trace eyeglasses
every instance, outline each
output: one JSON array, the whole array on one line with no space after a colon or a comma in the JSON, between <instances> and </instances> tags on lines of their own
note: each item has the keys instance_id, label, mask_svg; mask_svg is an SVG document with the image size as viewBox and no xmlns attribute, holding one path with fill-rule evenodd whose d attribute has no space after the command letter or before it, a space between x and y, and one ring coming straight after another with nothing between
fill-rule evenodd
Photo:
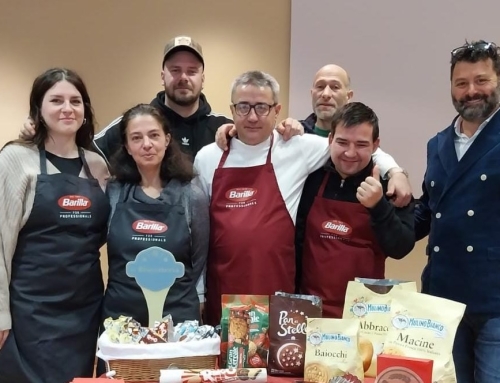
<instances>
[{"instance_id":1,"label":"eyeglasses","mask_svg":"<svg viewBox=\"0 0 500 383\"><path fill-rule=\"evenodd\" d=\"M471 44L463 45L463 46L456 48L451 51L451 55L453 59L457 54L458 54L467 50L471 51L471 53L478 52L487 52L496 55L498 51L498 48L496 44L492 42L477 42L479 43Z\"/></svg>"},{"instance_id":2,"label":"eyeglasses","mask_svg":"<svg viewBox=\"0 0 500 383\"><path fill-rule=\"evenodd\" d=\"M245 102L241 102L233 105L237 114L240 116L248 116L252 109L255 111L256 115L261 117L268 116L270 113L271 109L277 105L276 103L272 104L260 103L252 104Z\"/></svg>"}]
</instances>

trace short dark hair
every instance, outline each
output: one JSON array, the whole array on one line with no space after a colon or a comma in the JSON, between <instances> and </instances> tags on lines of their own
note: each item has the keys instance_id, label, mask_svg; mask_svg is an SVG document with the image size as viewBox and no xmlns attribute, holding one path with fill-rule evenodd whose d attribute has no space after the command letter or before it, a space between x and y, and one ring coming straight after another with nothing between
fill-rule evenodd
<instances>
[{"instance_id":1,"label":"short dark hair","mask_svg":"<svg viewBox=\"0 0 500 383\"><path fill-rule=\"evenodd\" d=\"M82 79L75 71L65 68L52 68L47 70L36 78L33 83L30 95L29 104L30 106L29 115L34 124L35 129L35 133L33 137L24 139L19 139L9 142L5 146L9 144L14 143L25 145L36 145L39 149L43 146L48 136L48 130L43 120L41 110L43 99L48 90L61 81L66 81L72 84L78 91L81 95L84 107L84 122L77 132L75 140L77 146L91 150L95 131L95 118L89 95L86 87Z\"/></svg>"},{"instance_id":2,"label":"short dark hair","mask_svg":"<svg viewBox=\"0 0 500 383\"><path fill-rule=\"evenodd\" d=\"M346 128L353 127L365 123L369 123L373 129L372 137L375 142L379 137L379 121L377 116L371 108L360 102L352 102L346 104L335 112L332 118L331 131L332 137L335 133L337 126L342 125Z\"/></svg>"},{"instance_id":3,"label":"short dark hair","mask_svg":"<svg viewBox=\"0 0 500 383\"><path fill-rule=\"evenodd\" d=\"M134 118L139 116L148 115L154 118L161 126L165 134L171 134L171 130L167 120L158 109L148 104L138 104L125 112L119 124L120 138L120 147L110 161L112 175L119 181L123 183L137 184L141 182L141 177L136 163L133 158L126 149L127 137L127 128L130 121ZM160 178L164 181L176 179L182 182L190 182L194 177L194 171L192 162L189 156L181 151L179 144L171 137L170 142L167 148L160 167Z\"/></svg>"},{"instance_id":4,"label":"short dark hair","mask_svg":"<svg viewBox=\"0 0 500 383\"><path fill-rule=\"evenodd\" d=\"M484 41L486 40L477 40L479 41L466 42L461 46L451 51L451 58L450 81L453 77L453 72L455 67L458 62L465 62L474 63L491 59L493 63L493 67L497 75L500 76L500 54L499 49L495 43Z\"/></svg>"}]
</instances>

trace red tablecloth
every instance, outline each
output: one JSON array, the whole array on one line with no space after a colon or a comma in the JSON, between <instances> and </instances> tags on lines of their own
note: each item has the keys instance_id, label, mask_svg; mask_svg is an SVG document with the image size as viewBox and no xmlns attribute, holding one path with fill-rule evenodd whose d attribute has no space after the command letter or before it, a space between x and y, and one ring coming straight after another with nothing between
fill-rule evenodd
<instances>
[{"instance_id":1,"label":"red tablecloth","mask_svg":"<svg viewBox=\"0 0 500 383\"><path fill-rule=\"evenodd\" d=\"M301 379L296 377L292 378L286 377L280 377L268 376L268 378L267 382L270 383L294 383L297 381L301 381ZM363 383L374 383L376 379L370 378L365 378ZM154 383L156 382L152 382L150 383Z\"/></svg>"},{"instance_id":2,"label":"red tablecloth","mask_svg":"<svg viewBox=\"0 0 500 383\"><path fill-rule=\"evenodd\" d=\"M270 383L296 383L294 382L299 381L303 380L301 378L293 377L294 378L286 377L282 377L268 376L268 378L267 382ZM370 378L365 378L363 383L374 383L376 379ZM154 383L156 382L152 382L150 383Z\"/></svg>"},{"instance_id":3,"label":"red tablecloth","mask_svg":"<svg viewBox=\"0 0 500 383\"><path fill-rule=\"evenodd\" d=\"M268 376L268 383L294 383L298 380L302 380L299 378L277 377L269 376ZM365 378L364 381L364 383L374 383L375 379L371 378Z\"/></svg>"}]
</instances>

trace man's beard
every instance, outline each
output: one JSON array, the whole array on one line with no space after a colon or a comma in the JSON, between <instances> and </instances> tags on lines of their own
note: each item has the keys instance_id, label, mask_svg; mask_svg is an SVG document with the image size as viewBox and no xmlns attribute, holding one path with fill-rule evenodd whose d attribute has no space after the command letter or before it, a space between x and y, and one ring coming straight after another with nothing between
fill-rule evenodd
<instances>
[{"instance_id":1,"label":"man's beard","mask_svg":"<svg viewBox=\"0 0 500 383\"><path fill-rule=\"evenodd\" d=\"M194 104L198 101L201 92L197 94L182 95L180 96L175 94L175 89L173 90L165 90L167 98L172 102L180 106L190 106Z\"/></svg>"},{"instance_id":2,"label":"man's beard","mask_svg":"<svg viewBox=\"0 0 500 383\"><path fill-rule=\"evenodd\" d=\"M490 95L486 95L482 94L472 97L466 96L462 100L458 100L452 96L452 101L454 106L456 110L462 118L466 121L472 121L485 120L495 109L498 105L500 101L500 85ZM482 102L478 104L472 105L467 105L466 101L481 100Z\"/></svg>"},{"instance_id":3,"label":"man's beard","mask_svg":"<svg viewBox=\"0 0 500 383\"><path fill-rule=\"evenodd\" d=\"M315 110L315 112L317 119L324 121L328 121L332 120L333 116L335 113L337 109L338 108L334 108L331 110Z\"/></svg>"}]
</instances>

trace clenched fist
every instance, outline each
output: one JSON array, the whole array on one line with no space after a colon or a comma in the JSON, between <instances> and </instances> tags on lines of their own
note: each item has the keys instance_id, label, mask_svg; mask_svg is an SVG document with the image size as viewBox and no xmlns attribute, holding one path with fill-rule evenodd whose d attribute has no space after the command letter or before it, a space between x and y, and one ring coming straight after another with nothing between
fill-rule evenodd
<instances>
[{"instance_id":1,"label":"clenched fist","mask_svg":"<svg viewBox=\"0 0 500 383\"><path fill-rule=\"evenodd\" d=\"M373 208L383 197L383 189L382 185L380 181L380 170L376 164L373 169L372 176L367 177L360 185L357 189L357 193L356 196L360 203L367 208Z\"/></svg>"}]
</instances>

